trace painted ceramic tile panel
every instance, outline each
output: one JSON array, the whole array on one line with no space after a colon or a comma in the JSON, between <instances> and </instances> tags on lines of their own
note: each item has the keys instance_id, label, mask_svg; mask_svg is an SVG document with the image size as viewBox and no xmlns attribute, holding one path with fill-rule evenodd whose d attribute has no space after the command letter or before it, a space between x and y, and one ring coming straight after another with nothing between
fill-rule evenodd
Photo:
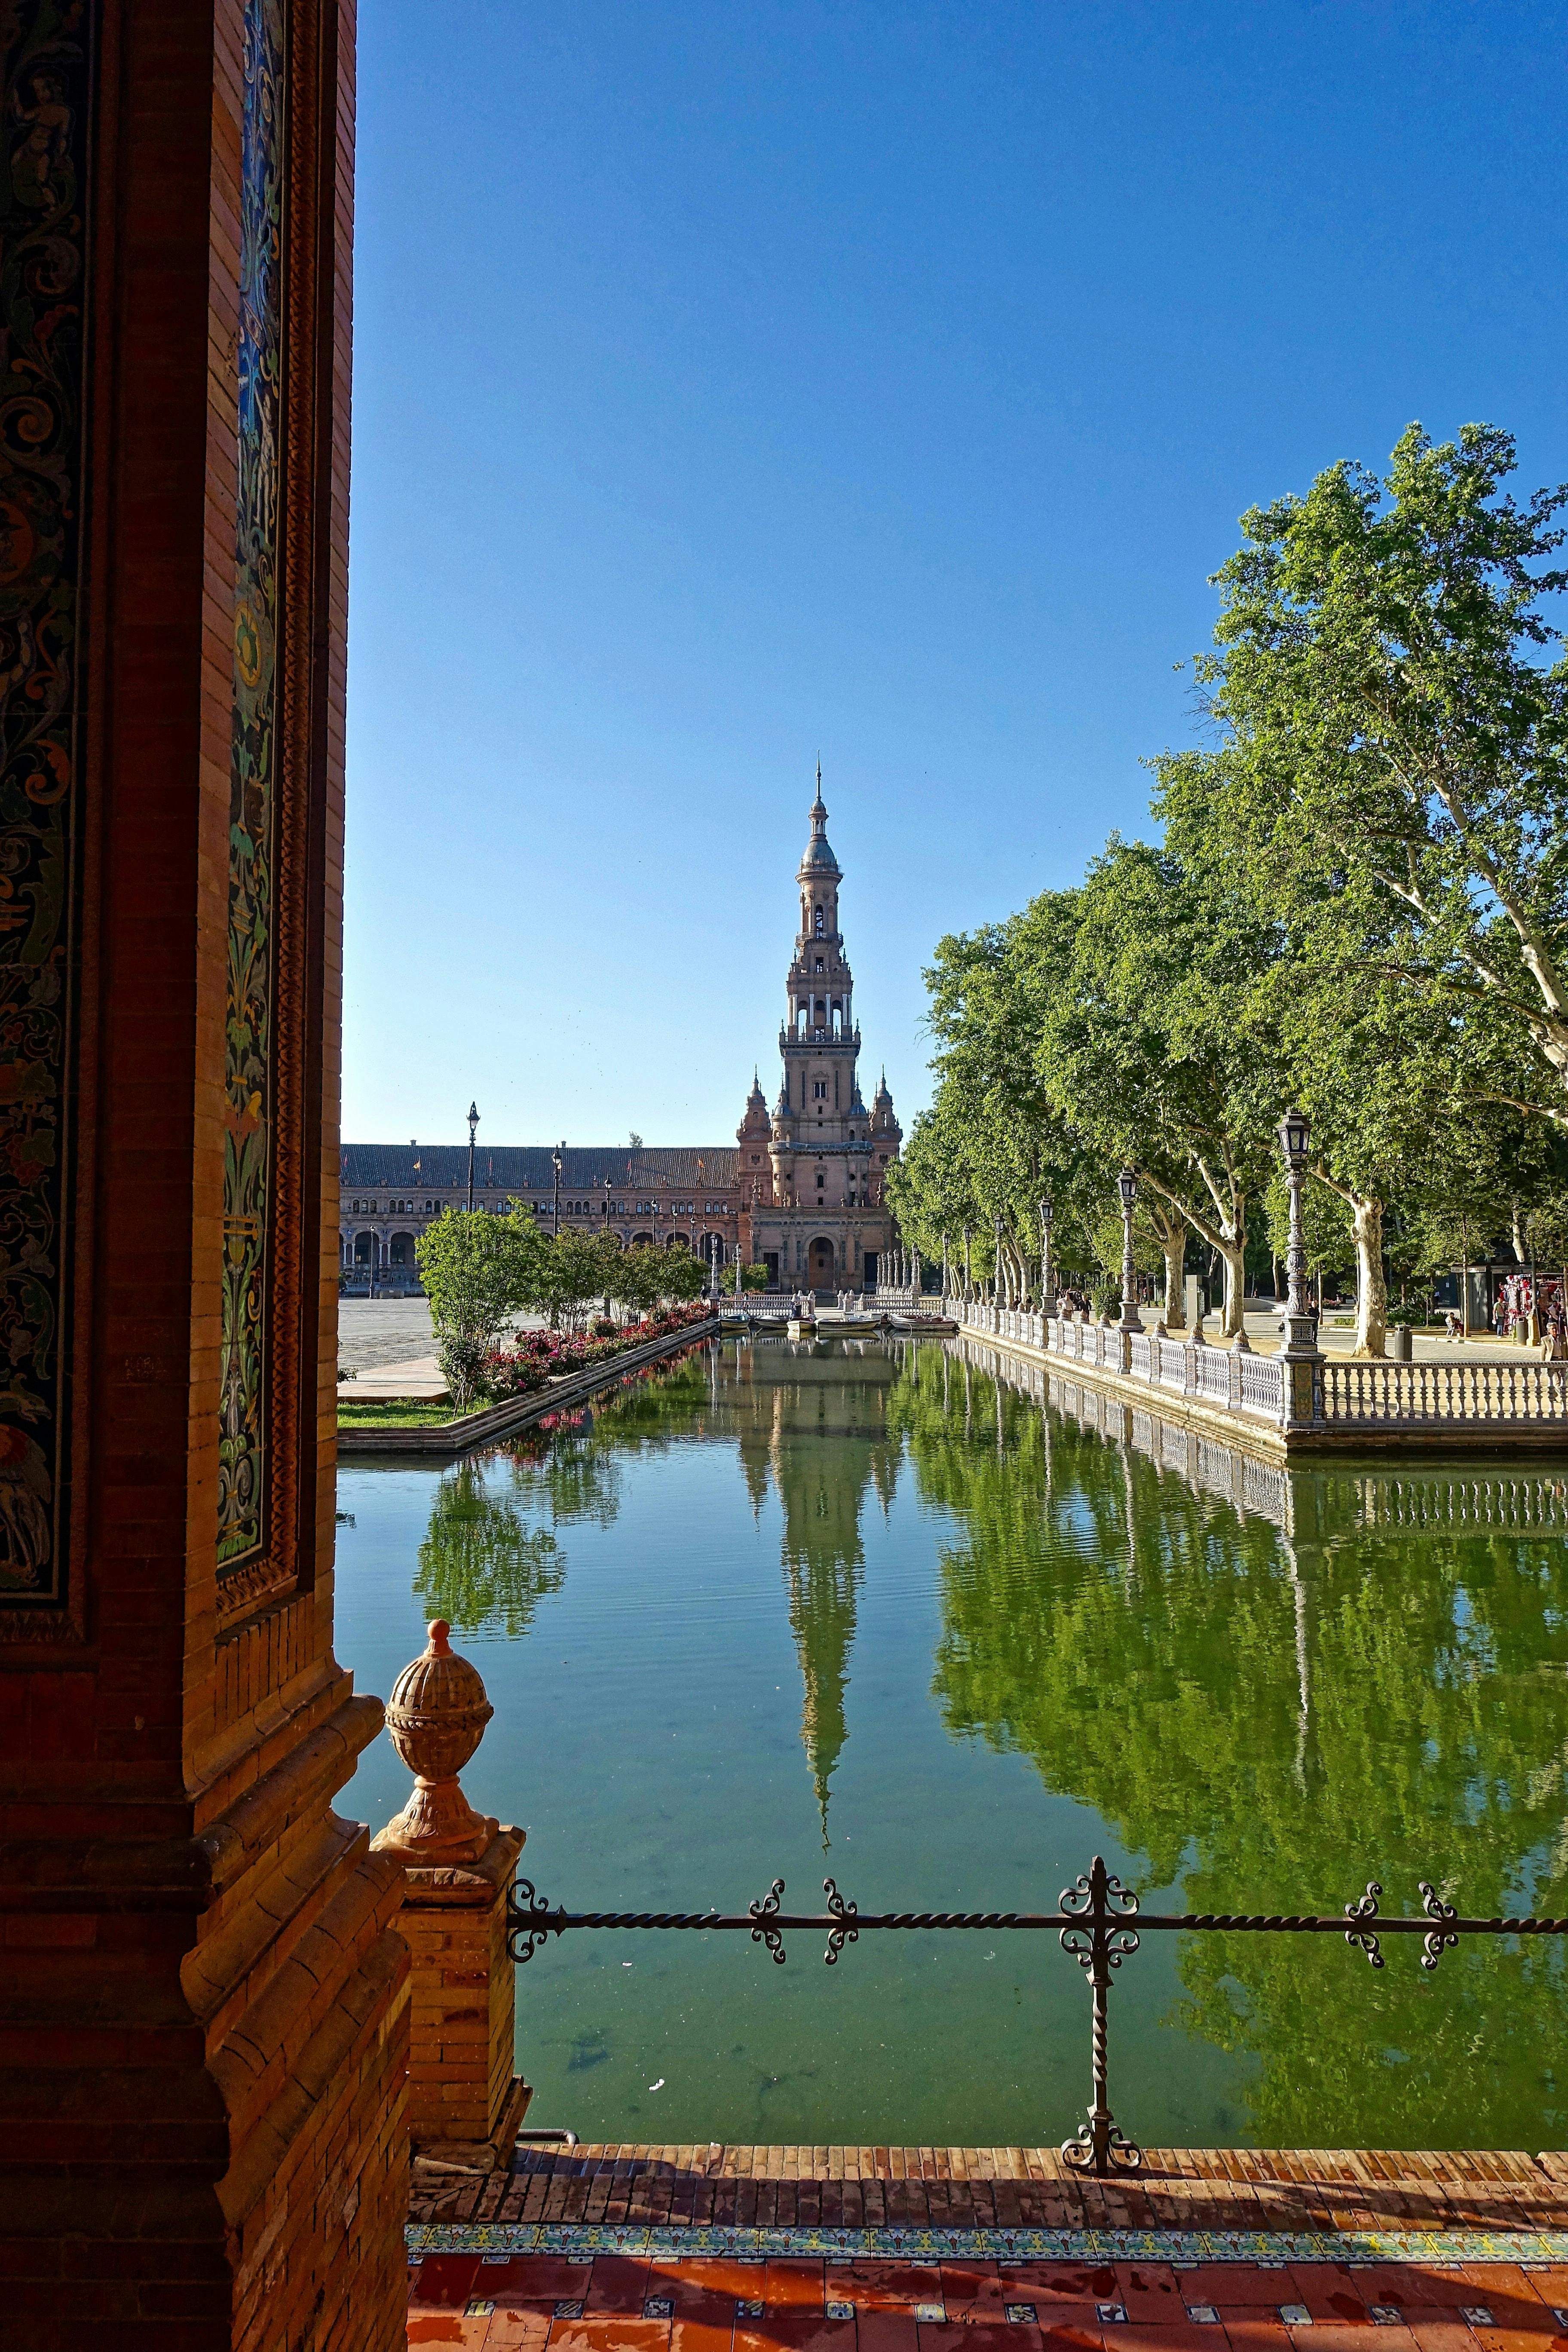
<instances>
[{"instance_id":1,"label":"painted ceramic tile panel","mask_svg":"<svg viewBox=\"0 0 1568 2352\"><path fill-rule=\"evenodd\" d=\"M68 1431L60 1348L68 1276L68 1084L74 1054L80 719L78 631L84 552L81 455L91 80L91 22L84 0L42 0L42 5L0 12L0 76L6 168L0 194L0 1607L63 1610L67 1600L63 1520Z\"/></svg>"},{"instance_id":2,"label":"painted ceramic tile panel","mask_svg":"<svg viewBox=\"0 0 1568 2352\"><path fill-rule=\"evenodd\" d=\"M265 1538L268 1472L268 1282L273 1097L274 856L277 782L277 656L282 407L286 50L283 0L246 0L238 375L238 474L231 773L223 1308L218 1553L220 1571L233 1569L261 1549Z\"/></svg>"}]
</instances>

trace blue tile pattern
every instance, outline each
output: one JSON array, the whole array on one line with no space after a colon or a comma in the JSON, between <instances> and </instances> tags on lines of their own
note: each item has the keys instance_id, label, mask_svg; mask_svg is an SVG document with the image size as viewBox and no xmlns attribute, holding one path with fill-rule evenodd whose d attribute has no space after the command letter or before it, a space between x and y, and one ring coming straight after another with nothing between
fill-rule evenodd
<instances>
[{"instance_id":1,"label":"blue tile pattern","mask_svg":"<svg viewBox=\"0 0 1568 2352\"><path fill-rule=\"evenodd\" d=\"M744 2262L800 2258L1106 2262L1134 2261L1185 2266L1221 2263L1274 2265L1296 2263L1466 2264L1489 2263L1568 2265L1568 2231L1378 2230L1293 2232L906 2226L850 2228L498 2222L484 2224L411 2224L405 2232L411 2260L445 2252L496 2255L550 2254L584 2260L599 2254L629 2254L667 2262L718 2257Z\"/></svg>"}]
</instances>

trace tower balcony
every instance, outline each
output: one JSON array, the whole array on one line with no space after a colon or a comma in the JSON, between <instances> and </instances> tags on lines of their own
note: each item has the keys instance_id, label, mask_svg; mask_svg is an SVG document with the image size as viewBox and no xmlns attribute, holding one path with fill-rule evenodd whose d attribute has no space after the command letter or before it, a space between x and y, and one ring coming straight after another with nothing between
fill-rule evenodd
<instances>
[{"instance_id":1,"label":"tower balcony","mask_svg":"<svg viewBox=\"0 0 1568 2352\"><path fill-rule=\"evenodd\" d=\"M781 1024L779 1041L781 1054L807 1048L848 1051L858 1055L860 1048L861 1035L858 1024L852 1030L836 1032L829 1028L792 1029L787 1024Z\"/></svg>"}]
</instances>

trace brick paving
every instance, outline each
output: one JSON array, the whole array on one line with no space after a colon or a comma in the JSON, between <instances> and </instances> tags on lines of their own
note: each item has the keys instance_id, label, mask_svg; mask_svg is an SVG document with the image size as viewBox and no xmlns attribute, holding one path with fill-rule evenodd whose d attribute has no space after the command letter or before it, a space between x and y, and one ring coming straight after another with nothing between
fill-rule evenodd
<instances>
[{"instance_id":1,"label":"brick paving","mask_svg":"<svg viewBox=\"0 0 1568 2352\"><path fill-rule=\"evenodd\" d=\"M1568 2156L1498 2152L1408 2152L1149 2149L1141 2174L1101 2182L1071 2172L1055 2148L845 2147L710 2144L686 2147L618 2144L518 2150L510 2174L416 2187L410 2219L423 2222L649 2222L721 2227L1016 2227L1209 2230L1499 2229L1568 2228Z\"/></svg>"},{"instance_id":2,"label":"brick paving","mask_svg":"<svg viewBox=\"0 0 1568 2352\"><path fill-rule=\"evenodd\" d=\"M1505 2259L1513 2234L1568 2231L1568 2157L1516 2153L1151 2150L1141 2176L1101 2183L1069 2173L1056 2150L710 2146L520 2150L510 2174L418 2189L412 2213L408 2341L501 2352L1350 2352L1343 2331L1377 2326L1393 2331L1381 2352L1568 2352L1568 2238L1544 2260ZM998 2230L1166 2233L1129 2261L1101 2248L1067 2259L986 2258L963 2249L964 2232ZM870 2255L859 2248L779 2252L775 2238L843 2230L909 2233L917 2242ZM1363 2234L1444 2234L1448 2259L1370 2258ZM1291 2259L1283 2233L1345 2238L1313 2260ZM1268 2233L1266 2242L1211 2249L1194 2241L1215 2232ZM531 2223L552 2238L536 2252L507 2249ZM716 2231L732 2231L748 2254L711 2251ZM629 2242L611 2251L587 2242L613 2229Z\"/></svg>"}]
</instances>

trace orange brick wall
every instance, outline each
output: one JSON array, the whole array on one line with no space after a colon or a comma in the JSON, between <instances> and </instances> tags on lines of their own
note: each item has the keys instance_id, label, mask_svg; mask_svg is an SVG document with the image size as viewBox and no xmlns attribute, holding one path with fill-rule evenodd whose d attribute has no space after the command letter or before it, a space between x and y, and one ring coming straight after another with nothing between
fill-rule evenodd
<instances>
[{"instance_id":1,"label":"orange brick wall","mask_svg":"<svg viewBox=\"0 0 1568 2352\"><path fill-rule=\"evenodd\" d=\"M480 2141L489 2137L510 2093L514 2075L515 1974L505 1946L505 1885L477 1905L423 1904L412 1887L400 1924L412 1960L408 2127L416 2147L439 2141Z\"/></svg>"},{"instance_id":2,"label":"orange brick wall","mask_svg":"<svg viewBox=\"0 0 1568 2352\"><path fill-rule=\"evenodd\" d=\"M332 1803L381 1722L380 1701L358 1696L331 1653L337 1168L353 114L352 0L291 0L289 396L283 539L289 642L279 924L289 955L279 1032L298 1118L280 1164L279 1346L300 1371L279 1426L292 1517L248 1599L216 1580L227 859L234 576L241 0L105 0L81 13L98 37L96 142L87 188L92 263L83 499L90 524L80 665L80 1040L73 1093L73 1282L58 1339L72 1390L71 1608L49 1623L0 1612L0 2326L8 2352L71 2352L89 2340L134 2347L389 2352L404 2339L408 1957L396 1927L404 1876ZM22 0L0 42L44 17L37 0Z\"/></svg>"}]
</instances>

